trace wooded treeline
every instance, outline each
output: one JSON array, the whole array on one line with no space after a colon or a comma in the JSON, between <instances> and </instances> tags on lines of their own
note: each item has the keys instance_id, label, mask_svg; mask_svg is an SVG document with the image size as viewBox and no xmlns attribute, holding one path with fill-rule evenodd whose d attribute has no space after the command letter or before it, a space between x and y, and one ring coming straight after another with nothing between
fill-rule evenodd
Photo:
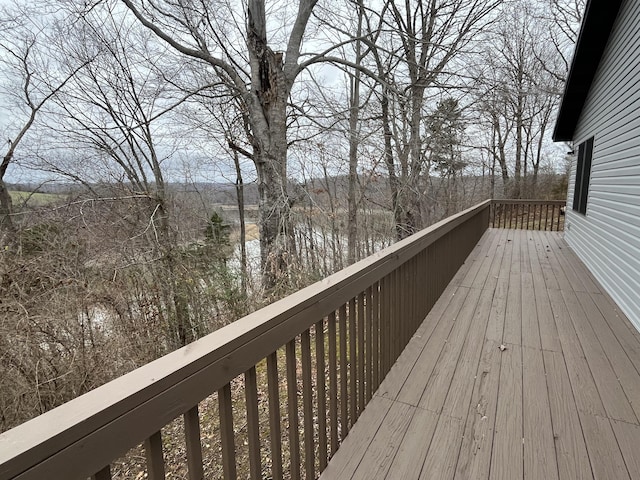
<instances>
[{"instance_id":1,"label":"wooded treeline","mask_svg":"<svg viewBox=\"0 0 640 480\"><path fill-rule=\"evenodd\" d=\"M193 340L278 297L310 283L432 223L486 198L565 198L565 147L552 146L549 138L585 0L429 0L368 4L360 0L301 0L297 2L170 0L17 1L0 7L0 86L2 143L0 171L0 430L6 429ZM227 218L207 189L222 184L237 205L238 218ZM19 195L10 184L41 185ZM257 202L257 218L245 219L246 206ZM257 264L251 262L253 244L259 242Z\"/></svg>"}]
</instances>

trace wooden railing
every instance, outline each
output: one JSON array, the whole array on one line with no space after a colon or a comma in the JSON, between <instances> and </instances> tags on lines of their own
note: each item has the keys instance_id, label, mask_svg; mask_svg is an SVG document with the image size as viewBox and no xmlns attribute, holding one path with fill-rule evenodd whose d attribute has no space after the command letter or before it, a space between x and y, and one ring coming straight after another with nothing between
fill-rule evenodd
<instances>
[{"instance_id":1,"label":"wooden railing","mask_svg":"<svg viewBox=\"0 0 640 480\"><path fill-rule=\"evenodd\" d=\"M560 231L564 230L564 208L566 204L565 200L560 201L548 200L519 200L508 199L504 200L492 200L491 205L490 227L497 228Z\"/></svg>"},{"instance_id":2,"label":"wooden railing","mask_svg":"<svg viewBox=\"0 0 640 480\"><path fill-rule=\"evenodd\" d=\"M432 226L325 279L5 433L0 436L0 479L139 478L163 479L168 468L176 478L311 478L319 476L415 331L489 225L490 200Z\"/></svg>"}]
</instances>

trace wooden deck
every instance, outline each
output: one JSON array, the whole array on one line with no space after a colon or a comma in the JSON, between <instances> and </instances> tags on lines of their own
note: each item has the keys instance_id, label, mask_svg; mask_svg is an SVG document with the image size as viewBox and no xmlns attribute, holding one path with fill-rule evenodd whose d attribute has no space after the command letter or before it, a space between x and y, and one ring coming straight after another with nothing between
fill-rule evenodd
<instances>
[{"instance_id":1,"label":"wooden deck","mask_svg":"<svg viewBox=\"0 0 640 480\"><path fill-rule=\"evenodd\" d=\"M405 349L320 479L487 479L640 479L640 336L562 239L562 233L489 229Z\"/></svg>"}]
</instances>

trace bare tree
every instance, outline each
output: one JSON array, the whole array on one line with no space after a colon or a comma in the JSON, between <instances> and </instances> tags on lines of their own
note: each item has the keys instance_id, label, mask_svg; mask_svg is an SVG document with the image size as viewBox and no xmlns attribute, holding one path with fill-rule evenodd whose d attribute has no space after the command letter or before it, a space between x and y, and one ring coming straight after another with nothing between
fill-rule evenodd
<instances>
[{"instance_id":1,"label":"bare tree","mask_svg":"<svg viewBox=\"0 0 640 480\"><path fill-rule=\"evenodd\" d=\"M585 11L587 0L547 0L548 7L544 9L537 17L547 21L551 20L551 24L545 35L548 39L546 52L550 52L548 46L552 47L554 62L550 63L543 58L540 65L562 85L569 70L572 52L578 37L582 16Z\"/></svg>"},{"instance_id":2,"label":"bare tree","mask_svg":"<svg viewBox=\"0 0 640 480\"><path fill-rule=\"evenodd\" d=\"M548 33L554 26L549 19L541 20L540 11L527 2L504 5L499 24L491 36L492 43L488 44L483 55L483 69L478 74L477 104L491 132L489 150L493 159L500 167L502 174L504 194L514 198L535 194L537 177L545 146L546 133L558 100L558 96L562 83L557 74L561 69L561 60L546 38ZM524 178L533 173L531 182Z\"/></svg>"},{"instance_id":3,"label":"bare tree","mask_svg":"<svg viewBox=\"0 0 640 480\"><path fill-rule=\"evenodd\" d=\"M4 60L0 73L4 79L2 97L13 102L14 122L8 126L6 145L0 165L0 245L7 246L14 244L16 228L12 219L12 200L5 182L6 174L15 157L16 151L34 125L36 119L44 108L82 68L91 62L92 58L86 58L78 63L69 65L67 69L60 69L51 63L46 53L48 37L52 32L46 29L53 26L46 23L53 18L42 11L30 11L25 7L16 4L11 8L5 7L0 10L0 23L3 27L0 31L0 55Z\"/></svg>"},{"instance_id":4,"label":"bare tree","mask_svg":"<svg viewBox=\"0 0 640 480\"><path fill-rule=\"evenodd\" d=\"M208 65L217 77L225 82L231 95L239 96L247 113L251 134L252 158L257 170L260 195L260 237L265 285L274 287L277 279L286 270L293 239L290 215L291 204L287 189L287 104L292 87L303 66L298 62L305 31L317 0L301 0L282 52L269 45L268 26L264 0L249 0L243 13L231 4L181 0L140 2L133 0L121 1L144 26L180 53Z\"/></svg>"},{"instance_id":5,"label":"bare tree","mask_svg":"<svg viewBox=\"0 0 640 480\"><path fill-rule=\"evenodd\" d=\"M162 58L163 50L153 50L147 31L116 17L96 18L88 14L77 25L72 38L66 40L65 56L73 61L92 58L93 62L69 83L70 88L56 99L59 121L53 129L63 140L86 152L84 162L91 162L97 179L107 183L102 189L113 188L116 197L121 195L131 199L128 214L124 216L138 232L130 234L134 248L128 261L160 266L163 272L156 272L156 289L161 288L159 312L163 319L170 348L187 344L199 336L200 327L190 314L189 303L182 289L177 235L172 219L172 200L165 174L165 163L176 147L172 142L171 127L166 118L167 114L184 101L184 95L172 88L170 80L176 73L165 70L161 73L151 66L150 57ZM82 173L66 170L63 174L82 179Z\"/></svg>"},{"instance_id":6,"label":"bare tree","mask_svg":"<svg viewBox=\"0 0 640 480\"><path fill-rule=\"evenodd\" d=\"M388 1L380 26L387 33L379 36L374 54L379 77L385 78L381 102L386 157L398 237L403 238L415 232L423 226L421 211L423 177L429 170L425 163L424 117L428 92L439 89L454 77L448 68L465 53L471 44L493 19L492 14L499 1L475 1L463 0L447 1L431 0L427 2L407 2L403 5Z\"/></svg>"}]
</instances>

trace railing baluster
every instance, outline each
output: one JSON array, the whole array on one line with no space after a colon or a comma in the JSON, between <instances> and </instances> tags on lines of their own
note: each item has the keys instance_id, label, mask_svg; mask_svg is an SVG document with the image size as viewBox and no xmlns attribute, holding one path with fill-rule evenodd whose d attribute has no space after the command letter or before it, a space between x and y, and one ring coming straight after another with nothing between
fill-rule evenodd
<instances>
[{"instance_id":1,"label":"railing baluster","mask_svg":"<svg viewBox=\"0 0 640 480\"><path fill-rule=\"evenodd\" d=\"M346 304L344 304L340 307L339 314L340 355L340 408L341 412L340 419L341 440L344 440L349 430L348 419L348 394L347 390L348 386L347 369L348 371L347 360L347 341Z\"/></svg>"},{"instance_id":2,"label":"railing baluster","mask_svg":"<svg viewBox=\"0 0 640 480\"><path fill-rule=\"evenodd\" d=\"M418 280L414 267L415 257L412 257L406 264L404 269L405 271L403 279L404 285L402 289L405 297L404 317L402 320L404 327L404 336L403 349L408 342L412 334L413 322L413 318L412 313L414 300L413 295L412 281Z\"/></svg>"},{"instance_id":3,"label":"railing baluster","mask_svg":"<svg viewBox=\"0 0 640 480\"><path fill-rule=\"evenodd\" d=\"M548 223L549 209L549 205L547 204L545 208L545 225L544 229L546 232Z\"/></svg>"},{"instance_id":4,"label":"railing baluster","mask_svg":"<svg viewBox=\"0 0 640 480\"><path fill-rule=\"evenodd\" d=\"M350 428L354 425L357 417L357 388L358 384L357 377L357 354L356 350L357 346L357 320L355 298L352 298L349 302L348 318L349 322L349 366L350 394L349 392L350 407L349 424Z\"/></svg>"},{"instance_id":5,"label":"railing baluster","mask_svg":"<svg viewBox=\"0 0 640 480\"><path fill-rule=\"evenodd\" d=\"M398 358L398 351L400 347L401 338L402 334L400 330L400 314L402 307L402 300L400 297L400 290L399 286L400 282L400 269L396 268L392 273L393 283L393 294L391 303L393 326L393 347L391 361L391 365L389 365L389 370L391 368Z\"/></svg>"},{"instance_id":6,"label":"railing baluster","mask_svg":"<svg viewBox=\"0 0 640 480\"><path fill-rule=\"evenodd\" d=\"M204 477L202 454L199 417L198 404L184 414L185 436L189 480L202 480Z\"/></svg>"},{"instance_id":7,"label":"railing baluster","mask_svg":"<svg viewBox=\"0 0 640 480\"><path fill-rule=\"evenodd\" d=\"M538 214L536 226L535 230L540 230L542 229L543 219L543 209L544 203L540 203L536 205L536 207Z\"/></svg>"},{"instance_id":8,"label":"railing baluster","mask_svg":"<svg viewBox=\"0 0 640 480\"><path fill-rule=\"evenodd\" d=\"M393 334L394 344L393 355L391 365L393 365L397 359L399 355L402 338L401 322L402 320L401 316L402 314L403 306L400 283L401 279L401 267L397 267L393 273L393 300L391 305L394 313L393 317L394 325L394 336Z\"/></svg>"},{"instance_id":9,"label":"railing baluster","mask_svg":"<svg viewBox=\"0 0 640 480\"><path fill-rule=\"evenodd\" d=\"M315 324L316 371L316 384L318 411L318 441L319 471L321 472L327 467L327 449L326 394L325 350L324 321L321 320Z\"/></svg>"},{"instance_id":10,"label":"railing baluster","mask_svg":"<svg viewBox=\"0 0 640 480\"><path fill-rule=\"evenodd\" d=\"M557 223L556 230L559 231L561 230L560 226L562 214L561 213L561 206L559 205L556 207L558 208L557 215Z\"/></svg>"},{"instance_id":11,"label":"railing baluster","mask_svg":"<svg viewBox=\"0 0 640 480\"><path fill-rule=\"evenodd\" d=\"M385 333L383 337L384 341L384 365L382 379L386 376L390 368L391 362L391 349L392 341L391 337L392 333L391 326L391 306L390 308L391 300L391 283L390 275L386 275L383 279L383 290L384 308L383 312L384 330Z\"/></svg>"},{"instance_id":12,"label":"railing baluster","mask_svg":"<svg viewBox=\"0 0 640 480\"><path fill-rule=\"evenodd\" d=\"M300 479L300 450L299 427L298 409L297 386L296 342L295 338L288 342L286 348L286 359L287 381L289 430L290 466L290 477L295 480Z\"/></svg>"},{"instance_id":13,"label":"railing baluster","mask_svg":"<svg viewBox=\"0 0 640 480\"><path fill-rule=\"evenodd\" d=\"M373 306L372 304L373 300L372 287L369 287L366 292L366 363L365 361L366 369L366 403L371 399L374 390L373 383L373 335L372 328L373 330Z\"/></svg>"},{"instance_id":14,"label":"railing baluster","mask_svg":"<svg viewBox=\"0 0 640 480\"><path fill-rule=\"evenodd\" d=\"M492 201L489 212L489 227L492 228L496 228L496 219L498 212L498 205L496 201Z\"/></svg>"},{"instance_id":15,"label":"railing baluster","mask_svg":"<svg viewBox=\"0 0 640 480\"><path fill-rule=\"evenodd\" d=\"M372 374L373 378L373 391L377 390L380 384L380 376L379 372L380 358L380 344L379 340L380 336L379 333L380 323L379 314L380 286L379 282L375 282L372 291L372 310L373 324L372 328L373 332L373 346L372 350L373 356Z\"/></svg>"},{"instance_id":16,"label":"railing baluster","mask_svg":"<svg viewBox=\"0 0 640 480\"><path fill-rule=\"evenodd\" d=\"M396 304L395 309L397 313L396 323L397 333L395 359L396 361L399 356L404 342L405 330L405 325L404 321L406 312L406 300L405 296L406 290L402 288L402 284L406 267L406 263L399 266L396 270Z\"/></svg>"},{"instance_id":17,"label":"railing baluster","mask_svg":"<svg viewBox=\"0 0 640 480\"><path fill-rule=\"evenodd\" d=\"M365 403L365 388L366 384L365 373L365 337L366 323L364 311L365 305L364 306L365 293L361 292L358 296L357 303L357 315L358 339L357 351L358 373L358 401L357 416L358 418L364 409Z\"/></svg>"},{"instance_id":18,"label":"railing baluster","mask_svg":"<svg viewBox=\"0 0 640 480\"><path fill-rule=\"evenodd\" d=\"M282 434L281 425L280 396L277 353L276 351L267 357L267 369L269 408L270 439L272 470L272 476L273 480L283 480L282 451Z\"/></svg>"},{"instance_id":19,"label":"railing baluster","mask_svg":"<svg viewBox=\"0 0 640 480\"><path fill-rule=\"evenodd\" d=\"M162 437L161 433L159 430L146 440L144 444L145 448L148 478L151 480L165 480L164 458L163 456Z\"/></svg>"},{"instance_id":20,"label":"railing baluster","mask_svg":"<svg viewBox=\"0 0 640 480\"><path fill-rule=\"evenodd\" d=\"M98 472L96 474L92 475L91 480L110 480L112 479L110 466L106 466Z\"/></svg>"},{"instance_id":21,"label":"railing baluster","mask_svg":"<svg viewBox=\"0 0 640 480\"><path fill-rule=\"evenodd\" d=\"M409 290L408 294L410 301L410 331L408 337L407 344L417 329L417 305L419 298L419 292L417 291L420 273L418 269L418 263L421 255L420 253L411 259L411 269L408 275L408 280Z\"/></svg>"},{"instance_id":22,"label":"railing baluster","mask_svg":"<svg viewBox=\"0 0 640 480\"><path fill-rule=\"evenodd\" d=\"M220 422L220 434L222 453L222 459L224 476L225 480L234 480L237 478L236 463L235 437L233 425L233 416L231 392L231 385L227 384L218 391L219 416Z\"/></svg>"},{"instance_id":23,"label":"railing baluster","mask_svg":"<svg viewBox=\"0 0 640 480\"><path fill-rule=\"evenodd\" d=\"M513 228L512 227L513 215L513 204L510 204L509 207L509 229Z\"/></svg>"},{"instance_id":24,"label":"railing baluster","mask_svg":"<svg viewBox=\"0 0 640 480\"><path fill-rule=\"evenodd\" d=\"M329 407L330 425L330 453L332 457L338 449L339 442L338 429L338 419L339 415L338 408L338 395L337 358L338 354L337 347L337 339L336 316L335 312L330 312L328 319L329 361L329 397L330 403Z\"/></svg>"},{"instance_id":25,"label":"railing baluster","mask_svg":"<svg viewBox=\"0 0 640 480\"><path fill-rule=\"evenodd\" d=\"M400 289L403 296L403 302L401 322L403 333L403 339L401 347L401 351L403 350L408 340L411 330L411 308L412 300L410 296L411 292L409 276L412 271L412 263L413 259L409 259L402 267L403 273L401 279L402 284Z\"/></svg>"},{"instance_id":26,"label":"railing baluster","mask_svg":"<svg viewBox=\"0 0 640 480\"><path fill-rule=\"evenodd\" d=\"M313 409L313 391L312 378L311 351L310 330L305 330L301 335L302 369L303 393L303 408L305 455L305 474L307 479L315 479L315 474L314 420Z\"/></svg>"},{"instance_id":27,"label":"railing baluster","mask_svg":"<svg viewBox=\"0 0 640 480\"><path fill-rule=\"evenodd\" d=\"M386 299L387 293L387 279L385 275L379 282L380 287L379 298L380 303L379 306L380 346L379 382L382 383L386 374L387 357L388 349L387 347L388 343L388 337L386 307L387 303Z\"/></svg>"},{"instance_id":28,"label":"railing baluster","mask_svg":"<svg viewBox=\"0 0 640 480\"><path fill-rule=\"evenodd\" d=\"M260 424L258 410L258 396L256 368L254 366L245 372L245 390L248 438L250 477L253 480L262 480L261 452L260 437Z\"/></svg>"}]
</instances>

